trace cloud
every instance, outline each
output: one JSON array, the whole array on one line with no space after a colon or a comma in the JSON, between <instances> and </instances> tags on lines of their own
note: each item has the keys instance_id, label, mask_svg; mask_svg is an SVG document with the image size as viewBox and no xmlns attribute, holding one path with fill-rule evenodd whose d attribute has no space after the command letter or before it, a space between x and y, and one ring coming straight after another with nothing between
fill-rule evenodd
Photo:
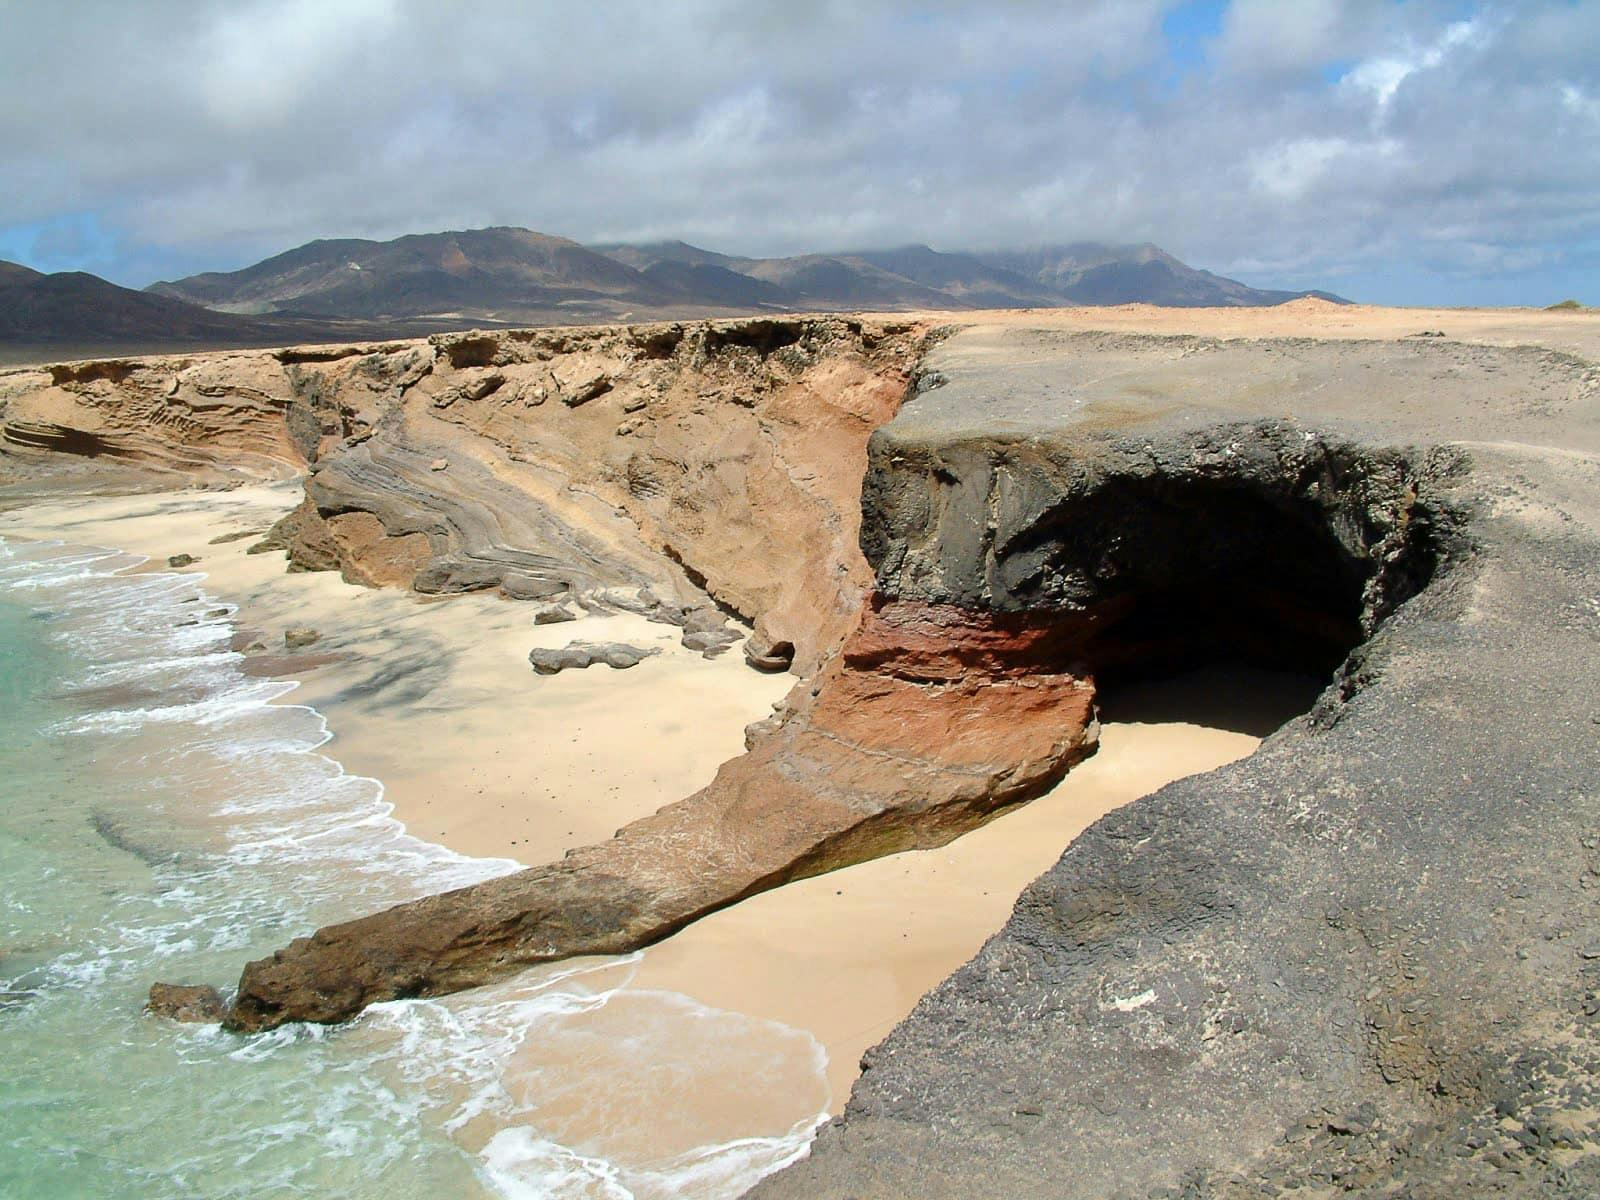
<instances>
[{"instance_id":1,"label":"cloud","mask_svg":"<svg viewBox=\"0 0 1600 1200\"><path fill-rule=\"evenodd\" d=\"M1483 21L1477 19L1451 23L1435 41L1423 47L1407 46L1401 53L1371 58L1359 63L1340 81L1346 85L1371 93L1380 115L1385 112L1402 84L1418 72L1438 67L1453 49L1484 38L1486 34Z\"/></svg>"},{"instance_id":2,"label":"cloud","mask_svg":"<svg viewBox=\"0 0 1600 1200\"><path fill-rule=\"evenodd\" d=\"M1573 262L1600 238L1600 119L1600 0L1564 4L1362 0L1240 0L1184 23L1192 41L1169 46L1168 19L1198 6L1153 0L768 4L718 0L593 5L480 1L444 6L416 0L85 0L70 6L0 0L0 248L33 244L20 233L88 213L102 232L94 260L121 282L243 263L319 236L373 236L505 222L589 240L683 236L747 254L913 242L972 248L1073 239L1152 240L1195 262L1271 284L1319 285L1336 276L1380 280L1386 265L1434 278L1441 301L1464 279L1503 276L1512 290Z\"/></svg>"}]
</instances>

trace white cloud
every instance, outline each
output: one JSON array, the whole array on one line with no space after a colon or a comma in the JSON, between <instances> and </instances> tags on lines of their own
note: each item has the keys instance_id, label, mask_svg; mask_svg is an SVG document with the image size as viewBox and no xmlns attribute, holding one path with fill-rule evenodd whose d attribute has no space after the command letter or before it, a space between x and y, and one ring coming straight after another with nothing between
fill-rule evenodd
<instances>
[{"instance_id":1,"label":"white cloud","mask_svg":"<svg viewBox=\"0 0 1600 1200\"><path fill-rule=\"evenodd\" d=\"M1371 94L1380 115L1386 111L1403 83L1418 72L1437 68L1452 50L1482 39L1486 33L1485 23L1475 19L1451 23L1436 40L1423 47L1407 46L1398 53L1368 59L1356 65L1342 80L1343 85Z\"/></svg>"},{"instance_id":2,"label":"white cloud","mask_svg":"<svg viewBox=\"0 0 1600 1200\"><path fill-rule=\"evenodd\" d=\"M1583 90L1570 84L1563 84L1560 89L1560 95L1564 107L1570 112L1593 121L1600 122L1600 99L1586 95Z\"/></svg>"},{"instance_id":3,"label":"white cloud","mask_svg":"<svg viewBox=\"0 0 1600 1200\"><path fill-rule=\"evenodd\" d=\"M211 114L226 126L268 128L281 124L298 105L312 99L335 78L341 65L359 57L365 48L382 43L401 17L395 0L258 0L221 9L199 31L183 58L194 66L202 100Z\"/></svg>"},{"instance_id":4,"label":"white cloud","mask_svg":"<svg viewBox=\"0 0 1600 1200\"><path fill-rule=\"evenodd\" d=\"M1162 24L1172 0L819 1L808 5L731 0L622 3L384 0L88 0L66 6L0 0L0 233L65 214L94 213L123 248L103 269L136 284L171 270L237 266L318 236L389 236L421 230L511 222L583 239L684 236L748 254L919 241L955 248L1089 238L1155 242L1204 266L1282 272L1282 282L1316 284L1318 273L1381 267L1426 245L1432 263L1486 271L1600 240L1600 1L1493 0L1466 17L1448 0L1236 0L1188 75L1166 60Z\"/></svg>"}]
</instances>

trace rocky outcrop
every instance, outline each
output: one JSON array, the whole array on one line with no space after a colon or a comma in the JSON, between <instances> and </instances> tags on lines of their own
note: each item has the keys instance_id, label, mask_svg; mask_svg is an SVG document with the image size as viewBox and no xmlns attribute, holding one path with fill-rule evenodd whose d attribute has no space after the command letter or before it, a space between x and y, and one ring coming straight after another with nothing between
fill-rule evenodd
<instances>
[{"instance_id":1,"label":"rocky outcrop","mask_svg":"<svg viewBox=\"0 0 1600 1200\"><path fill-rule=\"evenodd\" d=\"M540 961L638 948L731 901L792 879L903 850L937 845L1050 786L1094 744L1092 671L1149 656L1252 654L1327 668L1433 572L1446 513L1427 491L1451 464L1416 464L1399 452L1363 450L1277 424L1258 424L1092 458L1016 438L922 452L886 431L874 437L866 536L879 582L840 652L770 725L753 728L748 754L725 765L711 787L556 863L321 931L246 969L229 1023L248 1030L291 1020L339 1021L371 1002L469 987ZM1225 524L1209 532L1183 514L1211 509ZM534 651L535 667L551 670L562 652Z\"/></svg>"},{"instance_id":2,"label":"rocky outcrop","mask_svg":"<svg viewBox=\"0 0 1600 1200\"><path fill-rule=\"evenodd\" d=\"M572 852L564 860L325 929L245 968L228 1025L249 1031L293 1020L338 1021L379 1000L447 993L502 977L529 965L581 954L624 952L649 943L708 912L780 883L901 850L936 846L1050 787L1095 744L1091 685L1040 653L1049 637L1021 620L994 625L983 614L879 599L867 606L845 649L768 729L756 731L749 753L724 765L709 787L627 827L607 842Z\"/></svg>"},{"instance_id":3,"label":"rocky outcrop","mask_svg":"<svg viewBox=\"0 0 1600 1200\"><path fill-rule=\"evenodd\" d=\"M8 373L0 379L0 436L8 445L94 457L108 457L191 470L225 462L272 474L284 474L304 461L290 434L286 418L293 401L284 384L282 368L269 352L243 352L76 363Z\"/></svg>"},{"instance_id":4,"label":"rocky outcrop","mask_svg":"<svg viewBox=\"0 0 1600 1200\"><path fill-rule=\"evenodd\" d=\"M906 593L1027 613L1068 601L1095 621L1073 644L1108 676L1218 642L1239 653L1323 666L1353 641L1316 707L1239 764L1173 784L1098 821L1019 900L1008 925L868 1056L842 1118L822 1128L808 1158L754 1189L759 1200L926 1197L1592 1196L1600 1185L1594 945L1598 939L1595 669L1600 665L1600 523L1596 371L1581 360L1556 366L1541 352L1270 344L1251 347L1123 339L1089 348L1032 337L1025 369L996 372L994 345L950 346L933 363L950 381L878 435L869 490L879 574ZM1289 380L1268 392L1279 421L1242 423L1278 371ZM1450 396L1440 395L1436 365L1448 355L1487 367L1454 371ZM1050 400L1079 377L1068 412Z\"/></svg>"},{"instance_id":5,"label":"rocky outcrop","mask_svg":"<svg viewBox=\"0 0 1600 1200\"><path fill-rule=\"evenodd\" d=\"M507 596L543 599L565 593L591 604L616 589L654 589L661 617L712 603L754 625L764 643L789 647L798 672L812 673L843 638L871 584L858 544L860 482L868 434L897 410L928 332L915 322L811 317L449 334L412 342L80 363L0 376L4 438L12 444L161 463L185 470L223 460L264 470L308 469L307 501L260 544L288 552L293 570L338 570L353 582L442 594L499 587Z\"/></svg>"},{"instance_id":6,"label":"rocky outcrop","mask_svg":"<svg viewBox=\"0 0 1600 1200\"><path fill-rule=\"evenodd\" d=\"M215 1024L223 1018L226 1012L226 1005L216 989L208 986L189 986L156 984L151 988L146 1009L153 1014L181 1022Z\"/></svg>"}]
</instances>

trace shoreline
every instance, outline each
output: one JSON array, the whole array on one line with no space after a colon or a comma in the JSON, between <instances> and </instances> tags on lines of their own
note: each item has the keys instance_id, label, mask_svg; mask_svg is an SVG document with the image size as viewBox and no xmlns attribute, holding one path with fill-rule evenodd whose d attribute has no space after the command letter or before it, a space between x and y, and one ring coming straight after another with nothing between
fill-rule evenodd
<instances>
[{"instance_id":1,"label":"shoreline","mask_svg":"<svg viewBox=\"0 0 1600 1200\"><path fill-rule=\"evenodd\" d=\"M268 647L241 665L296 684L281 701L319 712L332 736L321 750L350 774L378 780L394 819L412 836L465 855L537 865L596 840L705 784L721 762L742 752L743 726L764 716L795 680L753 672L735 649L712 662L677 646L677 631L627 614L535 628L528 606L481 593L438 599L347 584L336 573L288 574L281 553L247 555L253 537L214 538L261 531L300 500L298 480L232 489L53 498L0 514L0 533L106 545L162 564L167 554L195 555L187 568L217 600L233 605L237 642ZM937 850L903 853L790 884L711 915L644 951L630 988L683 995L705 1006L811 1033L827 1052L828 1111L841 1111L864 1052L910 1012L920 996L968 959L1004 924L1017 894L1099 816L1184 775L1215 768L1252 752L1259 737L1188 720L1105 721L1100 750L1048 794ZM525 659L532 646L559 646L576 637L659 646L662 654L624 673L600 667L539 678ZM285 628L316 627L322 637L302 652L279 653ZM1199 712L1235 685L1225 678L1201 683L1187 708Z\"/></svg>"}]
</instances>

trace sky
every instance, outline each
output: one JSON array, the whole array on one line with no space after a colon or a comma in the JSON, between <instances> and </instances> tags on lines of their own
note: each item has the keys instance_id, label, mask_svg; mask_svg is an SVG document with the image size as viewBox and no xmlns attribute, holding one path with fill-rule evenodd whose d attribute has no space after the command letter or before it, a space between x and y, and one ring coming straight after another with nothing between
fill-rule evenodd
<instances>
[{"instance_id":1,"label":"sky","mask_svg":"<svg viewBox=\"0 0 1600 1200\"><path fill-rule=\"evenodd\" d=\"M1441 0L930 0L917 4L845 0L671 0L556 3L398 0L0 0L0 256L44 270L89 270L127 286L248 264L318 237L370 237L513 224L589 242L680 238L730 253L772 255L926 243L943 250L1011 248L1070 241L1154 242L1188 262L1263 286L1328 289L1366 302L1406 304L1546 304L1570 296L1600 304L1600 0L1461 2Z\"/></svg>"}]
</instances>

